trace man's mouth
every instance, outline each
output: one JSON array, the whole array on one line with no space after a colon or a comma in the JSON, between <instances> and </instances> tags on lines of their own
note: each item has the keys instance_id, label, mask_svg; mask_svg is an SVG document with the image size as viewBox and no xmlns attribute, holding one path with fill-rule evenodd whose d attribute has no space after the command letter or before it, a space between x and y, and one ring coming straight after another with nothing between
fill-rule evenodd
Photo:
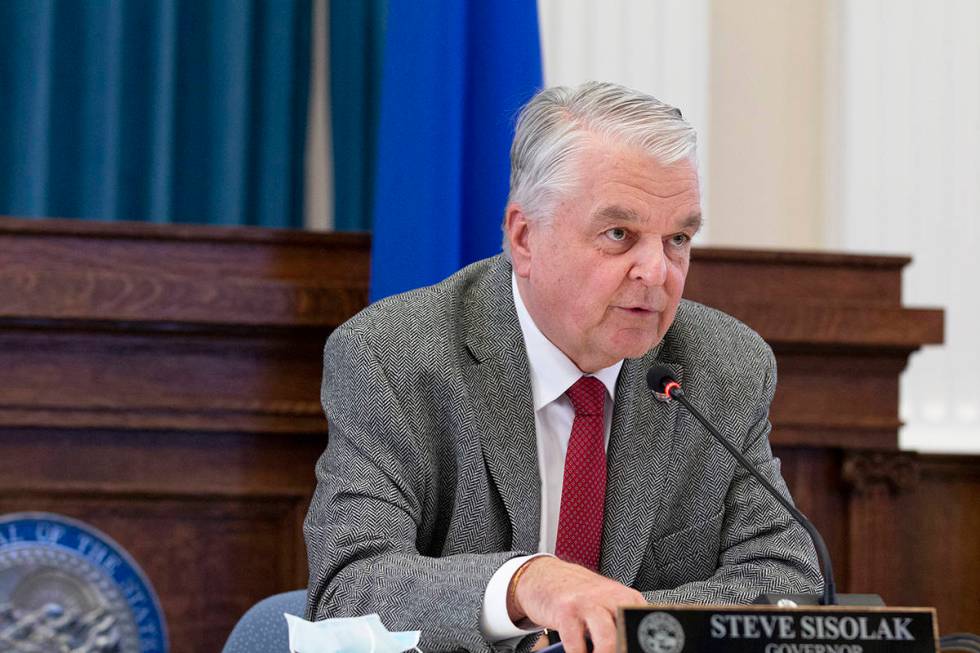
<instances>
[{"instance_id":1,"label":"man's mouth","mask_svg":"<svg viewBox=\"0 0 980 653\"><path fill-rule=\"evenodd\" d=\"M642 306L624 306L620 308L626 311L631 314L641 316L650 315L658 312L651 308Z\"/></svg>"}]
</instances>

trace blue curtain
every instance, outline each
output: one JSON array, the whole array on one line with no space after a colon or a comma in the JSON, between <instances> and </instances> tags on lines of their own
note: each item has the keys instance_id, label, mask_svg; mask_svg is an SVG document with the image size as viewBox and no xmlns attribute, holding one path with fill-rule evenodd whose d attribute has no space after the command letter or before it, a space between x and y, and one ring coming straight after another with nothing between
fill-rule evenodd
<instances>
[{"instance_id":1,"label":"blue curtain","mask_svg":"<svg viewBox=\"0 0 980 653\"><path fill-rule=\"evenodd\" d=\"M4 41L0 72L0 214L276 226L302 226L303 168L310 52L310 0L3 0L0 4L0 36Z\"/></svg>"},{"instance_id":2,"label":"blue curtain","mask_svg":"<svg viewBox=\"0 0 980 653\"><path fill-rule=\"evenodd\" d=\"M330 0L329 15L330 108L333 157L333 190L334 204L333 223L336 230L370 230L375 176L376 142L380 104L382 55L384 46L387 0Z\"/></svg>"},{"instance_id":3,"label":"blue curtain","mask_svg":"<svg viewBox=\"0 0 980 653\"><path fill-rule=\"evenodd\" d=\"M374 191L371 299L439 281L469 262L500 252L502 218L508 189L510 144L516 112L542 83L536 2L532 0L391 0L388 9L383 59L381 106Z\"/></svg>"}]
</instances>

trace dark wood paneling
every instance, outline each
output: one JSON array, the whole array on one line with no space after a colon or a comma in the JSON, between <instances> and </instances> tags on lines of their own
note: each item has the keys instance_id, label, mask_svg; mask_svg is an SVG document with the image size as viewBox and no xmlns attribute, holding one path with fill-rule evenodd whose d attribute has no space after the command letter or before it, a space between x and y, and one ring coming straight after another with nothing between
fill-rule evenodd
<instances>
[{"instance_id":1,"label":"dark wood paneling","mask_svg":"<svg viewBox=\"0 0 980 653\"><path fill-rule=\"evenodd\" d=\"M89 223L61 220L16 220L0 218L0 315L9 318L65 319L221 325L268 326L337 325L365 305L368 272L365 234L323 234L269 229L186 227L117 223Z\"/></svg>"},{"instance_id":2,"label":"dark wood paneling","mask_svg":"<svg viewBox=\"0 0 980 653\"><path fill-rule=\"evenodd\" d=\"M977 632L980 625L980 545L980 457L924 455L901 452L851 452L846 458L843 474L852 489L848 506L850 537L849 555L853 572L851 581L854 591L876 591L891 605L938 605L941 632Z\"/></svg>"},{"instance_id":3,"label":"dark wood paneling","mask_svg":"<svg viewBox=\"0 0 980 653\"><path fill-rule=\"evenodd\" d=\"M50 511L95 523L137 560L152 582L160 598L173 651L219 652L234 622L234 615L241 615L259 597L272 594L286 587L298 588L306 585L305 570L299 563L304 559L301 542L295 538L295 517L307 507L304 501L280 497L179 496L145 494L138 496L77 490L64 492L21 492L0 497L0 514L26 510Z\"/></svg>"},{"instance_id":4,"label":"dark wood paneling","mask_svg":"<svg viewBox=\"0 0 980 653\"><path fill-rule=\"evenodd\" d=\"M778 385L770 416L777 428L772 432L771 441L776 444L807 444L848 448L856 447L893 449L897 447L899 375L906 365L907 354L884 349L836 352L802 351L777 347Z\"/></svg>"},{"instance_id":5,"label":"dark wood paneling","mask_svg":"<svg viewBox=\"0 0 980 653\"><path fill-rule=\"evenodd\" d=\"M107 532L134 555L160 594L175 651L215 651L245 608L266 595L304 586L307 572L300 524L314 483L313 466L327 439L318 400L322 344L329 332L367 303L368 243L366 235L0 218L0 511L49 510L82 519ZM912 350L942 340L942 311L901 306L901 273L907 258L701 248L696 251L685 295L743 318L774 346L781 378L772 411L772 441L798 504L824 532L842 591L878 591L891 602L937 605L942 629L980 630L975 588L980 582L980 558L970 546L980 533L976 509L978 458L897 454L898 378ZM914 461L914 484L905 484L902 465L882 465L883 482L861 485L858 461L878 452Z\"/></svg>"},{"instance_id":6,"label":"dark wood paneling","mask_svg":"<svg viewBox=\"0 0 980 653\"><path fill-rule=\"evenodd\" d=\"M847 562L847 549L846 524L839 518L847 509L846 496L840 490L840 451L832 448L812 447L794 447L776 446L773 453L781 459L783 475L797 506L817 527L826 543L834 565L835 578L840 589L848 587L849 569Z\"/></svg>"},{"instance_id":7,"label":"dark wood paneling","mask_svg":"<svg viewBox=\"0 0 980 653\"><path fill-rule=\"evenodd\" d=\"M0 350L6 376L19 382L0 384L0 425L27 426L39 424L69 428L73 427L275 431L323 433L325 427L319 403L319 378L323 344L330 329L318 328L205 332L195 328L176 329L94 328L87 324L8 327L0 332Z\"/></svg>"},{"instance_id":8,"label":"dark wood paneling","mask_svg":"<svg viewBox=\"0 0 980 653\"><path fill-rule=\"evenodd\" d=\"M0 453L0 511L47 510L75 517L102 529L128 550L147 573L162 601L174 651L216 651L245 609L265 595L306 585L306 563L301 522L314 484L313 464L326 443L326 425L318 402L323 342L331 330L365 305L367 294L367 238L363 235L326 235L281 231L0 219Z\"/></svg>"},{"instance_id":9,"label":"dark wood paneling","mask_svg":"<svg viewBox=\"0 0 980 653\"><path fill-rule=\"evenodd\" d=\"M168 494L279 497L307 500L314 481L313 463L325 445L326 435L259 433L222 433L185 431L38 429L11 428L2 430L3 454L0 458L0 491L5 497L21 492L104 492L134 496L142 494Z\"/></svg>"},{"instance_id":10,"label":"dark wood paneling","mask_svg":"<svg viewBox=\"0 0 980 653\"><path fill-rule=\"evenodd\" d=\"M720 309L746 322L762 335L777 351L797 349L835 352L892 349L908 353L927 343L941 343L943 334L942 310L904 308L901 304L901 270L911 260L903 257L887 257L798 252L702 248L695 250L684 296Z\"/></svg>"},{"instance_id":11,"label":"dark wood paneling","mask_svg":"<svg viewBox=\"0 0 980 653\"><path fill-rule=\"evenodd\" d=\"M96 526L123 546L146 572L157 591L169 626L173 651L210 652L218 650L239 616L258 599L283 590L304 587L308 579L301 527L314 481L312 463L321 451L326 438L299 434L126 430L0 429L0 514L17 511L49 511L74 517Z\"/></svg>"},{"instance_id":12,"label":"dark wood paneling","mask_svg":"<svg viewBox=\"0 0 980 653\"><path fill-rule=\"evenodd\" d=\"M686 286L690 294L715 307L734 300L763 304L796 304L805 301L865 306L874 305L897 307L901 302L901 271L911 260L906 257L869 256L763 250L710 248L696 248Z\"/></svg>"}]
</instances>

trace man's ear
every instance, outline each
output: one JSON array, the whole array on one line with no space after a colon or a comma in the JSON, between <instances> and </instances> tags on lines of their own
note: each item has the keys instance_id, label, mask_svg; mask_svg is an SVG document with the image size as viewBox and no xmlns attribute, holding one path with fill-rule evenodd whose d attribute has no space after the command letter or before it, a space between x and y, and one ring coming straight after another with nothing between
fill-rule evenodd
<instances>
[{"instance_id":1,"label":"man's ear","mask_svg":"<svg viewBox=\"0 0 980 653\"><path fill-rule=\"evenodd\" d=\"M511 203L506 207L505 218L505 232L509 243L512 263L515 273L520 277L527 277L530 272L531 251L529 243L531 226L529 219L524 210L519 204Z\"/></svg>"}]
</instances>

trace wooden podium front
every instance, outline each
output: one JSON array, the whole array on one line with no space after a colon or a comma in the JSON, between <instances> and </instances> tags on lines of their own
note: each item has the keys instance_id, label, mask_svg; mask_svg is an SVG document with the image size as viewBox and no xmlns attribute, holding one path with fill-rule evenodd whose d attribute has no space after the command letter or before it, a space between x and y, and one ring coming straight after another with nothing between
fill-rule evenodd
<instances>
[{"instance_id":1,"label":"wooden podium front","mask_svg":"<svg viewBox=\"0 0 980 653\"><path fill-rule=\"evenodd\" d=\"M301 524L314 483L313 466L328 437L318 402L322 345L329 332L367 303L369 241L366 235L0 218L0 512L52 511L89 522L123 545L146 571L161 598L174 651L218 651L236 620L256 599L306 585L307 573ZM897 451L898 377L913 350L942 340L942 311L903 308L899 291L904 258L698 249L685 295L724 310L749 323L773 345L779 364L779 388L772 411L772 440L798 504L820 527L833 554L841 591L878 592L890 603L937 605L942 630L980 630L980 605L958 598L975 595L980 565L971 544L980 532L980 459L968 456L924 456ZM839 399L844 386L854 403Z\"/></svg>"}]
</instances>

